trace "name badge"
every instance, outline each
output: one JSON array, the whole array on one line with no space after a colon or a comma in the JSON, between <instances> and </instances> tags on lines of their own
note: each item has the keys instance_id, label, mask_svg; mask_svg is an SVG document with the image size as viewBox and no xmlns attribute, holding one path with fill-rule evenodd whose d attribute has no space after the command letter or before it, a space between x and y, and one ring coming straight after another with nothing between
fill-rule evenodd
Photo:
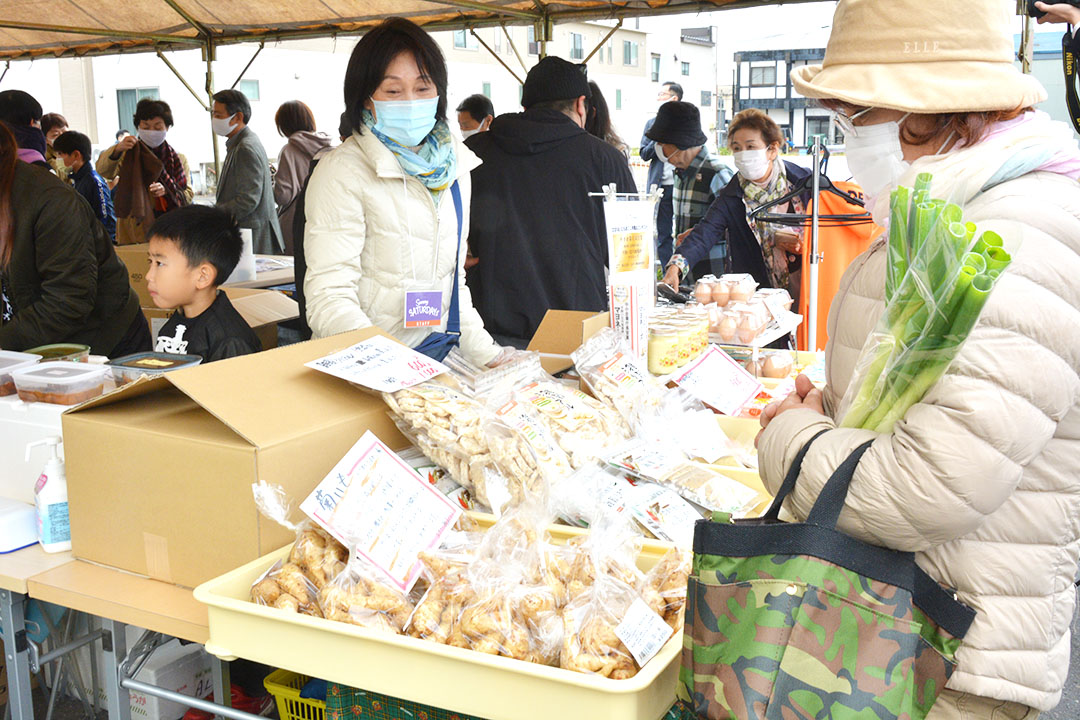
<instances>
[{"instance_id":1,"label":"name badge","mask_svg":"<svg viewBox=\"0 0 1080 720\"><path fill-rule=\"evenodd\" d=\"M407 291L405 296L404 323L405 328L431 327L440 325L442 317L442 304L443 300L441 291Z\"/></svg>"}]
</instances>

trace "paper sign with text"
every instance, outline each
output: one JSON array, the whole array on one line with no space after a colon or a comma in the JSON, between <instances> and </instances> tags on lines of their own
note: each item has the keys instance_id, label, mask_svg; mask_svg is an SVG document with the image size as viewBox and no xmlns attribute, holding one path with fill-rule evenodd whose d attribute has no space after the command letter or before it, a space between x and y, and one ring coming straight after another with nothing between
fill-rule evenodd
<instances>
[{"instance_id":1,"label":"paper sign with text","mask_svg":"<svg viewBox=\"0 0 1080 720\"><path fill-rule=\"evenodd\" d=\"M306 364L306 366L376 391L393 392L411 387L448 371L446 366L405 346L385 336L376 336L344 350Z\"/></svg>"},{"instance_id":2,"label":"paper sign with text","mask_svg":"<svg viewBox=\"0 0 1080 720\"><path fill-rule=\"evenodd\" d=\"M610 325L630 346L635 355L644 357L647 347L647 318L655 304L655 199L607 199L604 206L610 274L609 279L609 299Z\"/></svg>"},{"instance_id":3,"label":"paper sign with text","mask_svg":"<svg viewBox=\"0 0 1080 720\"><path fill-rule=\"evenodd\" d=\"M761 383L732 358L715 346L710 346L698 359L689 366L683 374L674 379L677 384L700 400L726 415L734 416L763 389Z\"/></svg>"},{"instance_id":4,"label":"paper sign with text","mask_svg":"<svg viewBox=\"0 0 1080 720\"><path fill-rule=\"evenodd\" d=\"M403 592L407 593L420 575L423 566L417 558L420 552L437 548L459 518L461 509L421 477L406 463L369 431L365 434L301 504L302 511L353 552L377 567Z\"/></svg>"}]
</instances>

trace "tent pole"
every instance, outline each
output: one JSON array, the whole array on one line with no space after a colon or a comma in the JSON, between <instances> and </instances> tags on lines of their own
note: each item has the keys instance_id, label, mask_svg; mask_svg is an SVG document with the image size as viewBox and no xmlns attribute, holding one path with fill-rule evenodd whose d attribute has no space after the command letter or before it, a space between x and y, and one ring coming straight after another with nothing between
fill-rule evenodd
<instances>
[{"instance_id":1,"label":"tent pole","mask_svg":"<svg viewBox=\"0 0 1080 720\"><path fill-rule=\"evenodd\" d=\"M510 73L519 84L523 84L523 82L508 64L501 59L476 32L474 28L470 28L469 33L477 39L477 40L492 57Z\"/></svg>"},{"instance_id":2,"label":"tent pole","mask_svg":"<svg viewBox=\"0 0 1080 720\"><path fill-rule=\"evenodd\" d=\"M0 81L1 83L9 70L10 70L11 62L12 61L8 60L5 65L4 71L0 76Z\"/></svg>"},{"instance_id":3,"label":"tent pole","mask_svg":"<svg viewBox=\"0 0 1080 720\"><path fill-rule=\"evenodd\" d=\"M210 109L200 95L195 91L178 70L165 56L160 49L155 48L156 54L181 82L184 86L195 98L205 110L209 111Z\"/></svg>"},{"instance_id":4,"label":"tent pole","mask_svg":"<svg viewBox=\"0 0 1080 720\"><path fill-rule=\"evenodd\" d=\"M819 246L820 181L821 173L822 135L815 135L812 152L813 156L812 170L813 174L812 193L811 197L813 204L811 221L809 283L808 306L806 310L807 328L807 352L817 352L817 337L819 265L822 259Z\"/></svg>"},{"instance_id":5,"label":"tent pole","mask_svg":"<svg viewBox=\"0 0 1080 720\"><path fill-rule=\"evenodd\" d=\"M258 48L252 57L243 69L235 81L230 87L230 89L234 89L241 80L265 46L265 41L260 41Z\"/></svg>"},{"instance_id":6,"label":"tent pole","mask_svg":"<svg viewBox=\"0 0 1080 720\"><path fill-rule=\"evenodd\" d=\"M61 26L45 24L8 21L0 20L0 28L29 30L95 36L101 38L111 38L137 40L146 40L163 43L202 44L198 38L172 35L113 30L105 28L90 28L71 26Z\"/></svg>"},{"instance_id":7,"label":"tent pole","mask_svg":"<svg viewBox=\"0 0 1080 720\"><path fill-rule=\"evenodd\" d=\"M213 68L212 64L214 57L215 49L213 41L209 36L205 41L206 73L206 90L209 99L211 112L213 105ZM211 132L214 162L215 186L219 180L220 168L220 160L219 153L218 138L211 126Z\"/></svg>"},{"instance_id":8,"label":"tent pole","mask_svg":"<svg viewBox=\"0 0 1080 720\"><path fill-rule=\"evenodd\" d=\"M601 40L582 62L583 65L587 63L598 51L601 51L604 45L623 25L624 19L620 18L617 23Z\"/></svg>"},{"instance_id":9,"label":"tent pole","mask_svg":"<svg viewBox=\"0 0 1080 720\"><path fill-rule=\"evenodd\" d=\"M180 6L177 0L162 0L164 2L202 35L207 38L211 37L211 32L202 24L191 15L187 10Z\"/></svg>"},{"instance_id":10,"label":"tent pole","mask_svg":"<svg viewBox=\"0 0 1080 720\"><path fill-rule=\"evenodd\" d=\"M501 26L509 46L514 53L523 70L527 73L528 69L509 32L504 22Z\"/></svg>"}]
</instances>

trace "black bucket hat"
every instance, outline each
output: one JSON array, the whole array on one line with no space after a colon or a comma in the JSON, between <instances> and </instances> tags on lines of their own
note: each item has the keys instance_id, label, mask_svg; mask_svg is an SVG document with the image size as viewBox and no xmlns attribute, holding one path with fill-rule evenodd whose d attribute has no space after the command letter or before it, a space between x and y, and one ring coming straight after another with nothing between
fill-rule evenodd
<instances>
[{"instance_id":1,"label":"black bucket hat","mask_svg":"<svg viewBox=\"0 0 1080 720\"><path fill-rule=\"evenodd\" d=\"M585 66L572 63L555 56L548 56L539 61L528 73L524 83L521 104L526 109L539 102L574 99L583 96L588 100L592 95L588 82Z\"/></svg>"},{"instance_id":2,"label":"black bucket hat","mask_svg":"<svg viewBox=\"0 0 1080 720\"><path fill-rule=\"evenodd\" d=\"M659 107L655 121L649 130L645 133L646 137L663 144L672 144L681 150L705 145L707 138L702 130L699 110L694 104L670 100Z\"/></svg>"}]
</instances>

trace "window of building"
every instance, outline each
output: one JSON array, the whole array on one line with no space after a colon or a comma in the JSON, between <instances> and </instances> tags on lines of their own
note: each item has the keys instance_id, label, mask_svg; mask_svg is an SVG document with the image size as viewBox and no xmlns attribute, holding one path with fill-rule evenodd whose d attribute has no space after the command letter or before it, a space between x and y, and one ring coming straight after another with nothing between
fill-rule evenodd
<instances>
[{"instance_id":1,"label":"window of building","mask_svg":"<svg viewBox=\"0 0 1080 720\"><path fill-rule=\"evenodd\" d=\"M712 91L701 91L701 107L710 107L712 103Z\"/></svg>"},{"instance_id":2,"label":"window of building","mask_svg":"<svg viewBox=\"0 0 1080 720\"><path fill-rule=\"evenodd\" d=\"M681 62L681 74L684 76L690 76L690 62Z\"/></svg>"},{"instance_id":3,"label":"window of building","mask_svg":"<svg viewBox=\"0 0 1080 720\"><path fill-rule=\"evenodd\" d=\"M609 42L607 50L607 61L609 65L613 63L613 43Z\"/></svg>"},{"instance_id":4,"label":"window of building","mask_svg":"<svg viewBox=\"0 0 1080 720\"><path fill-rule=\"evenodd\" d=\"M639 45L637 42L629 41L623 41L623 65L636 67L638 64L638 55Z\"/></svg>"},{"instance_id":5,"label":"window of building","mask_svg":"<svg viewBox=\"0 0 1080 720\"><path fill-rule=\"evenodd\" d=\"M500 28L496 28L494 31L493 46L495 53L500 53L502 49L502 32Z\"/></svg>"},{"instance_id":6,"label":"window of building","mask_svg":"<svg viewBox=\"0 0 1080 720\"><path fill-rule=\"evenodd\" d=\"M475 37L474 38L468 30L459 30L453 32L454 42L454 47L458 49L474 50L478 50L478 44Z\"/></svg>"},{"instance_id":7,"label":"window of building","mask_svg":"<svg viewBox=\"0 0 1080 720\"><path fill-rule=\"evenodd\" d=\"M656 83L660 81L660 72L661 56L657 54L651 54L651 82Z\"/></svg>"},{"instance_id":8,"label":"window of building","mask_svg":"<svg viewBox=\"0 0 1080 720\"><path fill-rule=\"evenodd\" d=\"M616 96L615 100L616 110L622 110L622 93L621 89L616 89Z\"/></svg>"},{"instance_id":9,"label":"window of building","mask_svg":"<svg viewBox=\"0 0 1080 720\"><path fill-rule=\"evenodd\" d=\"M120 127L126 130L130 133L135 134L137 129L133 122L133 118L138 100L148 98L156 100L160 99L158 87L147 87L145 88L121 89L116 90L119 121Z\"/></svg>"},{"instance_id":10,"label":"window of building","mask_svg":"<svg viewBox=\"0 0 1080 720\"><path fill-rule=\"evenodd\" d=\"M260 98L260 88L258 80L245 80L240 81L237 87L248 99L250 101L258 101Z\"/></svg>"},{"instance_id":11,"label":"window of building","mask_svg":"<svg viewBox=\"0 0 1080 720\"><path fill-rule=\"evenodd\" d=\"M776 66L767 66L765 67L752 67L750 70L750 83L751 87L772 87L776 86Z\"/></svg>"},{"instance_id":12,"label":"window of building","mask_svg":"<svg viewBox=\"0 0 1080 720\"><path fill-rule=\"evenodd\" d=\"M806 143L808 146L812 144L814 135L821 135L825 137L824 142L830 142L829 132L830 130L830 118L827 116L811 116L806 118Z\"/></svg>"},{"instance_id":13,"label":"window of building","mask_svg":"<svg viewBox=\"0 0 1080 720\"><path fill-rule=\"evenodd\" d=\"M570 34L570 60L582 60L584 57L584 41L583 34L572 32Z\"/></svg>"},{"instance_id":14,"label":"window of building","mask_svg":"<svg viewBox=\"0 0 1080 720\"><path fill-rule=\"evenodd\" d=\"M491 82L484 82L482 85L482 94L490 99L491 97Z\"/></svg>"},{"instance_id":15,"label":"window of building","mask_svg":"<svg viewBox=\"0 0 1080 720\"><path fill-rule=\"evenodd\" d=\"M527 40L528 46L527 51L529 55L539 55L539 44L536 40L535 33L535 27L529 26L527 30Z\"/></svg>"}]
</instances>

